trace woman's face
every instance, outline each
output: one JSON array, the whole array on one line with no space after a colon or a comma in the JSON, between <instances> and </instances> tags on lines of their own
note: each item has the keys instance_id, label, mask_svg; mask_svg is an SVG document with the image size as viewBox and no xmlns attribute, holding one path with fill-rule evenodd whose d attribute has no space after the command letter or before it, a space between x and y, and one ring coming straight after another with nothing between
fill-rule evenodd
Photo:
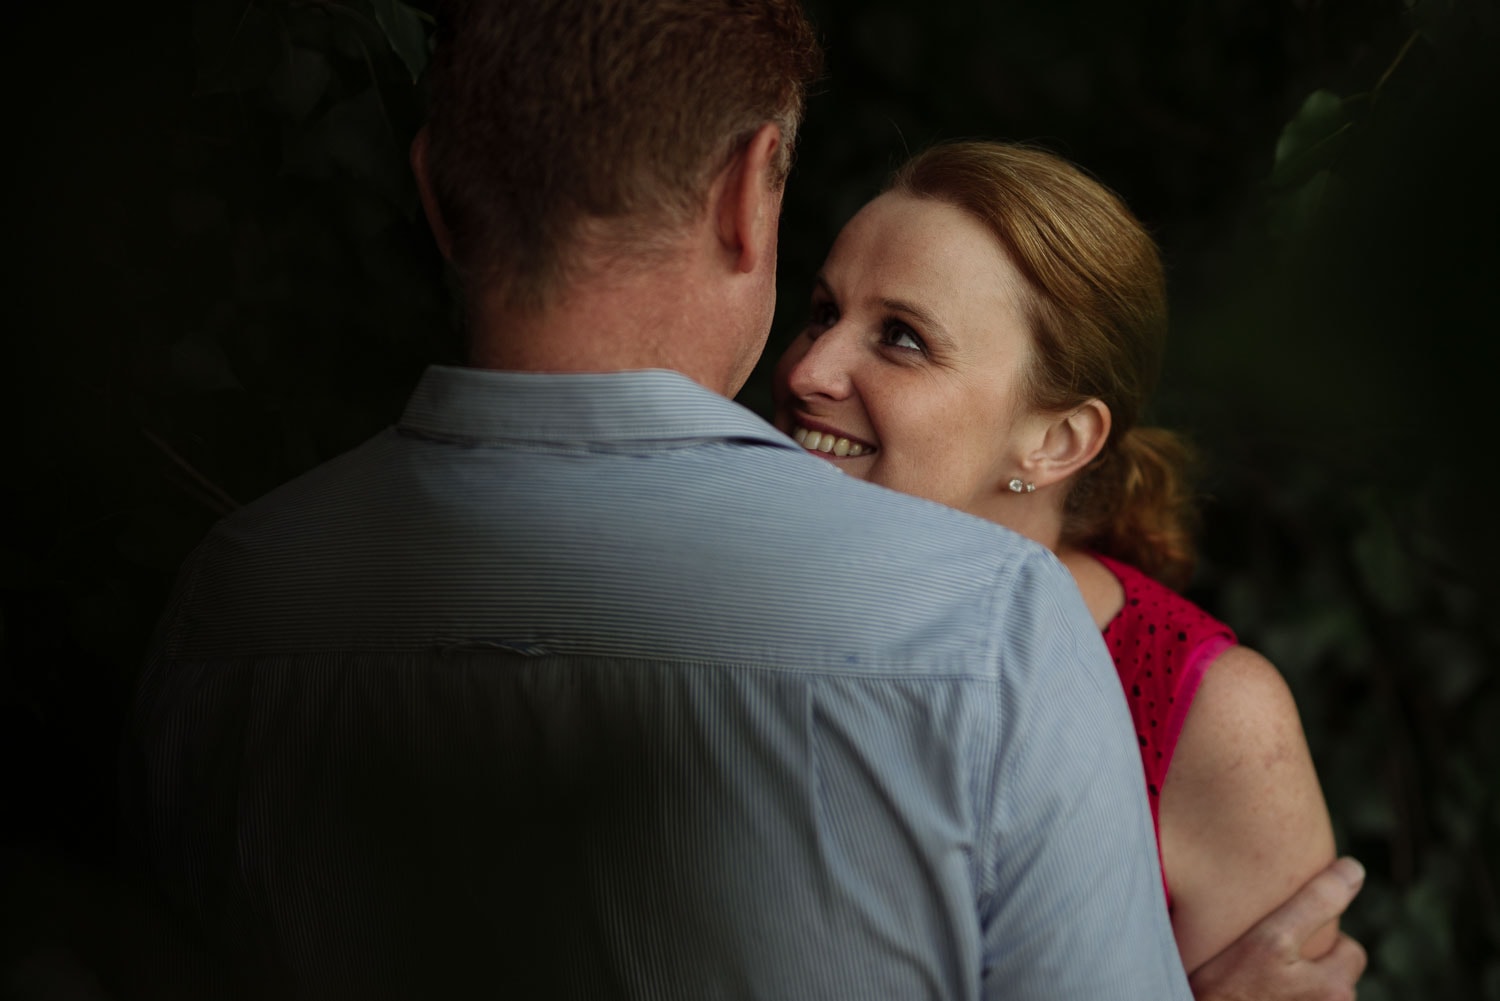
<instances>
[{"instance_id":1,"label":"woman's face","mask_svg":"<svg viewBox=\"0 0 1500 1001\"><path fill-rule=\"evenodd\" d=\"M1024 280L988 229L954 205L888 192L865 206L841 231L816 281L808 324L778 363L774 387L777 427L850 475L1003 522L997 515L1010 501L1007 482L1021 474L1020 462L1045 424L1024 409L1020 388L1032 341L1021 308Z\"/></svg>"}]
</instances>

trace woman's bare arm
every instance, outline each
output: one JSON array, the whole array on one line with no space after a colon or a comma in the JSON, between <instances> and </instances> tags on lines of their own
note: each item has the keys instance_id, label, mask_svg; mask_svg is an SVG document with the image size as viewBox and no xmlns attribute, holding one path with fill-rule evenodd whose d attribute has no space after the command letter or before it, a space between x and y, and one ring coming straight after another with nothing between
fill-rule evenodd
<instances>
[{"instance_id":1,"label":"woman's bare arm","mask_svg":"<svg viewBox=\"0 0 1500 1001\"><path fill-rule=\"evenodd\" d=\"M1191 974L1285 901L1335 858L1331 825L1292 696L1280 675L1264 657L1245 647L1231 647L1210 664L1189 712L1163 789L1160 816L1163 857L1174 905L1173 923L1184 966ZM1306 940L1304 956L1321 956L1333 946L1339 932L1334 921Z\"/></svg>"},{"instance_id":2,"label":"woman's bare arm","mask_svg":"<svg viewBox=\"0 0 1500 1001\"><path fill-rule=\"evenodd\" d=\"M1304 956L1306 941L1342 914L1364 883L1364 871L1357 861L1343 857L1318 874L1291 899L1194 972L1189 982L1197 1001L1355 1001L1357 982L1366 965L1366 953L1358 942L1342 933L1327 954L1310 959Z\"/></svg>"}]
</instances>

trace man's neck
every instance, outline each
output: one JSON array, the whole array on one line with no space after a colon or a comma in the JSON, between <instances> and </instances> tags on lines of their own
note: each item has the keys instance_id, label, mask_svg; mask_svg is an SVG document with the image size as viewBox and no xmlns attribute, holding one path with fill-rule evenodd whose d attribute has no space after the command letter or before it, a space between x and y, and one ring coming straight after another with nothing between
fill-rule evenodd
<instances>
[{"instance_id":1,"label":"man's neck","mask_svg":"<svg viewBox=\"0 0 1500 1001\"><path fill-rule=\"evenodd\" d=\"M471 304L471 366L496 370L569 373L665 369L677 371L722 395L733 394L734 365L723 345L735 332L726 328L725 308L711 309L716 296L689 267L664 267L613 282L594 281L574 288L548 308L536 314L519 314L481 293Z\"/></svg>"}]
</instances>

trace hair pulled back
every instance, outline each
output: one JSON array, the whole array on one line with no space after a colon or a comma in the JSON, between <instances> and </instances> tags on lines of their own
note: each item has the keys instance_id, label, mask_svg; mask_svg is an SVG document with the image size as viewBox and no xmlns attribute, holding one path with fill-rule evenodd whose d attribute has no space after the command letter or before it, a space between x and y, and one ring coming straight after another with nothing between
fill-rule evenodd
<instances>
[{"instance_id":1,"label":"hair pulled back","mask_svg":"<svg viewBox=\"0 0 1500 1001\"><path fill-rule=\"evenodd\" d=\"M1113 425L1100 455L1076 477L1064 506L1063 544L1086 547L1127 562L1169 585L1181 587L1191 575L1195 559L1193 533L1195 514L1186 473L1191 454L1187 445L1171 431L1137 426L1159 372L1167 319L1164 273L1154 240L1118 197L1072 164L1048 152L1024 146L992 142L962 142L938 145L914 157L895 174L887 190L950 203L986 224L1028 281L1029 300L1024 306L1033 336L1033 349L1023 384L1026 404L1045 413L1065 413L1097 398L1109 408Z\"/></svg>"}]
</instances>

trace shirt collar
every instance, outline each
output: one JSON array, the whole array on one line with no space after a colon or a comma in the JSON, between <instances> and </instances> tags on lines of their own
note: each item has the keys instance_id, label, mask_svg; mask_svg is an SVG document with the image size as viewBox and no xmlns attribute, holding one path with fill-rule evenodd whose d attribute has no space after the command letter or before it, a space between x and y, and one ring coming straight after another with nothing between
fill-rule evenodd
<instances>
[{"instance_id":1,"label":"shirt collar","mask_svg":"<svg viewBox=\"0 0 1500 1001\"><path fill-rule=\"evenodd\" d=\"M756 415L674 371L654 370L577 374L543 374L499 371L432 365L426 370L412 395L398 425L401 430L439 439L470 442L524 440L554 443L746 439L799 451L795 443Z\"/></svg>"}]
</instances>

